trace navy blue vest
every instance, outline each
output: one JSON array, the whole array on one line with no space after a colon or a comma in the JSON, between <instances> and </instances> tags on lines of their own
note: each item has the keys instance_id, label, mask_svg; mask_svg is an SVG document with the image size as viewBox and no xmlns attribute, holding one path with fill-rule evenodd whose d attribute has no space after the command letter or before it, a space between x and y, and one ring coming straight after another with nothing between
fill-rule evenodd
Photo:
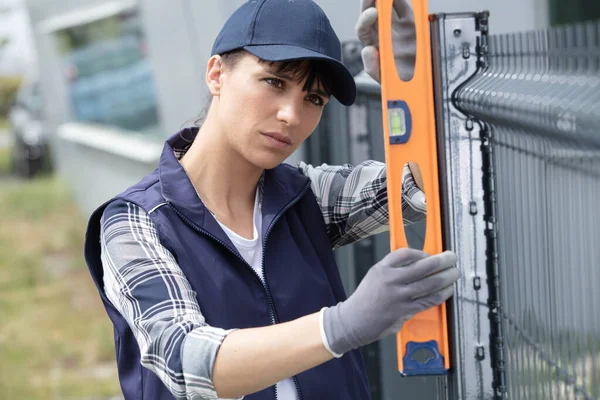
<instances>
[{"instance_id":1,"label":"navy blue vest","mask_svg":"<svg viewBox=\"0 0 600 400\"><path fill-rule=\"evenodd\" d=\"M167 141L157 169L138 183L116 197L135 203L148 212L159 233L160 241L174 256L197 295L198 302L208 325L226 329L257 327L271 325L272 321L285 322L319 311L322 307L334 305L346 298L320 210L310 186L310 181L293 167L284 164L265 172L263 203L264 272L267 284L263 285L250 266L244 261L218 223L203 205L185 172L172 152L183 135L196 135L196 129L176 134ZM108 314L113 323L118 369L121 386L126 400L174 399L166 387L152 372L141 366L138 345L127 323L111 304L104 293L99 241L100 219L107 202L93 213L89 221L85 246L85 258ZM365 367L360 352L356 350L293 377L301 399L357 399L370 399ZM275 391L273 387L245 397L249 400L275 399Z\"/></svg>"}]
</instances>

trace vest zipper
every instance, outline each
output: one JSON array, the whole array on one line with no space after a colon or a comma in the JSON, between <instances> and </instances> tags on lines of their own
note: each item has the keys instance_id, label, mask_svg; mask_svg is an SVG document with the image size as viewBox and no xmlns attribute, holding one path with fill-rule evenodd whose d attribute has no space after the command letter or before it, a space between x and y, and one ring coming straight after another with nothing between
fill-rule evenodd
<instances>
[{"instance_id":1,"label":"vest zipper","mask_svg":"<svg viewBox=\"0 0 600 400\"><path fill-rule=\"evenodd\" d=\"M307 191L311 184L306 184L302 191L279 212L274 218L267 230L263 239L263 244L261 264L264 276L264 282L256 272L237 251L233 249L227 244L209 232L199 227L181 213L169 202L166 202L172 210L189 226L198 232L211 238L220 244L244 263L253 273L256 276L264 290L267 297L268 307L271 325L279 324L279 319L276 312L272 295L268 283L266 269L264 268L265 254L267 239L273 227L280 217L300 199ZM297 378L293 375L292 379L294 383L299 400L303 399ZM276 385L274 385L275 400L278 400L278 394Z\"/></svg>"},{"instance_id":2,"label":"vest zipper","mask_svg":"<svg viewBox=\"0 0 600 400\"><path fill-rule=\"evenodd\" d=\"M306 193L310 186L310 183L307 183L301 192L276 215L268 228L263 239L263 250L261 263L265 280L265 288L267 291L267 296L270 302L271 310L275 323L279 323L279 319L276 312L273 299L269 288L268 287L267 272L264 265L267 239L273 227L280 217L302 197ZM300 389L299 383L296 376L292 376L292 380L296 389L296 392L299 400L303 399ZM278 400L278 394L276 385L274 386L275 394L275 400Z\"/></svg>"}]
</instances>

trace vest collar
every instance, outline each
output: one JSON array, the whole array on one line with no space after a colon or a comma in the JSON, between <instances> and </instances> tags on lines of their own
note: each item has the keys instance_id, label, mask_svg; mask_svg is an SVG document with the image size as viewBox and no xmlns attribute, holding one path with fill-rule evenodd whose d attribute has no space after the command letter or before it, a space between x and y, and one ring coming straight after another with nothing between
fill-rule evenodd
<instances>
[{"instance_id":1,"label":"vest collar","mask_svg":"<svg viewBox=\"0 0 600 400\"><path fill-rule=\"evenodd\" d=\"M159 174L162 196L189 223L206 232L235 249L233 245L210 212L202 202L179 160L189 149L198 132L199 128L185 128L170 137L165 143L159 163ZM275 218L297 200L301 197L309 185L309 179L300 173L298 169L285 164L283 164L269 170L265 170L259 182L259 197L262 201L263 229L263 238Z\"/></svg>"}]
</instances>

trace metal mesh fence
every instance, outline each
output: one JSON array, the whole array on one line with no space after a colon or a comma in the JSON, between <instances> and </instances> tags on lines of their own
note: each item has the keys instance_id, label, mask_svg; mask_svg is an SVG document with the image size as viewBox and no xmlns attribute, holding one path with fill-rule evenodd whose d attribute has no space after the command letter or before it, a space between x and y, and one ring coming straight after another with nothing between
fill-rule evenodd
<instances>
[{"instance_id":1,"label":"metal mesh fence","mask_svg":"<svg viewBox=\"0 0 600 400\"><path fill-rule=\"evenodd\" d=\"M496 309L500 317L502 336L498 342L502 355L494 366L505 379L498 396L513 399L600 399L600 58L600 23L586 23L536 32L485 37L479 42L480 58L479 72L455 92L454 100L457 107L480 122L491 149L490 162L484 172L490 178L488 205L492 209L493 237L498 247L487 255L498 265L498 275L494 281L500 288Z\"/></svg>"},{"instance_id":2,"label":"metal mesh fence","mask_svg":"<svg viewBox=\"0 0 600 400\"><path fill-rule=\"evenodd\" d=\"M447 381L431 379L421 381L401 379L395 371L395 341L383 342L364 351L375 399L390 399L405 395L422 398L475 399L600 399L600 272L600 89L600 24L592 23L530 33L487 36L487 13L438 14L432 27L438 132L442 159L440 177L445 186L446 243L457 252L464 276L458 286L453 311L454 366ZM311 162L359 162L368 158L383 160L380 90L371 80L357 77L359 96L355 107L331 109L309 146ZM385 236L337 251L349 271L343 282L351 292L371 262L362 255L377 258L389 250ZM360 70L360 59L356 57L356 71Z\"/></svg>"}]
</instances>

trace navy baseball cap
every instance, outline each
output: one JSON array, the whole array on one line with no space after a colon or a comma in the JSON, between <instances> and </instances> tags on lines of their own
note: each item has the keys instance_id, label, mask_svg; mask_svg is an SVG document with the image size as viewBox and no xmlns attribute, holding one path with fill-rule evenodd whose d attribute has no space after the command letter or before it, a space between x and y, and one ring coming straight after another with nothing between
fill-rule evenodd
<instances>
[{"instance_id":1,"label":"navy baseball cap","mask_svg":"<svg viewBox=\"0 0 600 400\"><path fill-rule=\"evenodd\" d=\"M312 0L248 0L231 15L216 38L211 55L222 54L239 49L243 49L263 60L276 62L306 59L322 60L328 62L334 74L334 81L332 85L332 95L345 105L353 104L356 97L356 87L353 76L341 61L342 54L340 42L323 10Z\"/></svg>"}]
</instances>

